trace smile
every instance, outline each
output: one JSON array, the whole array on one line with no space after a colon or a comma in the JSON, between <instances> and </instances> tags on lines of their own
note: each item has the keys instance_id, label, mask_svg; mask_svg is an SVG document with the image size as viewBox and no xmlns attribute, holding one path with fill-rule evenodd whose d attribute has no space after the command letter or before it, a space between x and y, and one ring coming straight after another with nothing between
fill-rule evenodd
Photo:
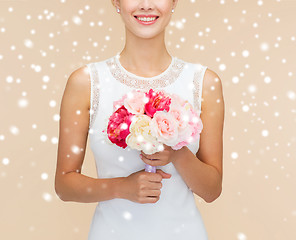
<instances>
[{"instance_id":1,"label":"smile","mask_svg":"<svg viewBox=\"0 0 296 240\"><path fill-rule=\"evenodd\" d=\"M139 16L134 16L138 22L145 25L149 25L155 23L159 17L160 16L149 16L145 17Z\"/></svg>"}]
</instances>

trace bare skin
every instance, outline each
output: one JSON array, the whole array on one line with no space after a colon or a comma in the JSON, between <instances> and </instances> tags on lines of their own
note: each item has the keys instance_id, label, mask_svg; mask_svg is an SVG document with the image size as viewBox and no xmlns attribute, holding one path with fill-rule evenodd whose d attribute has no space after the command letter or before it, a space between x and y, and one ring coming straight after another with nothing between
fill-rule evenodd
<instances>
[{"instance_id":1,"label":"bare skin","mask_svg":"<svg viewBox=\"0 0 296 240\"><path fill-rule=\"evenodd\" d=\"M203 87L201 110L201 114L200 116L203 123L203 129L200 135L199 151L194 155L186 146L175 152L171 147L165 146L164 151L149 155L142 152L140 153L143 155L142 159L144 162L153 166L162 166L172 162L190 189L196 194L204 199L208 203L212 202L219 197L222 191L223 163L223 136L224 114L224 105L223 92L221 80L216 73L209 69L205 73ZM152 161L148 159L154 159Z\"/></svg>"},{"instance_id":2,"label":"bare skin","mask_svg":"<svg viewBox=\"0 0 296 240\"><path fill-rule=\"evenodd\" d=\"M68 79L61 104L60 115L60 128L55 185L56 192L63 201L86 202L98 202L118 198L122 198L141 203L154 203L158 201L161 194L162 180L171 176L158 169L156 173L148 173L143 170L125 177L102 179L92 178L82 174L81 170L83 163L88 134L90 102L90 77L86 67L81 67L73 72ZM215 72L208 69L204 76L201 117L204 127L200 137L200 146L198 152L194 155L186 146L176 152L167 146L164 151L151 155L143 154L142 161L148 164L162 166L172 162L188 186L198 195L208 202L212 202L221 194L222 186L223 127L224 119L224 104L221 80ZM170 63L171 58L165 46L164 39L165 28L169 22L171 15L171 9L176 7L177 1L163 0L113 0L114 6L119 9L126 28L126 44L120 55L120 62L127 70L139 76L150 77L157 75L164 71ZM139 25L134 20L134 14L154 14L159 16L158 22L148 28ZM153 158L158 160L149 161Z\"/></svg>"},{"instance_id":3,"label":"bare skin","mask_svg":"<svg viewBox=\"0 0 296 240\"><path fill-rule=\"evenodd\" d=\"M135 202L144 203L154 203L159 200L162 178L170 178L170 174L166 174L162 170L158 169L156 173L148 173L143 170L132 174L128 177L124 177L103 179L92 178L82 174L81 171L85 155L85 149L87 141L89 124L90 96L89 90L90 86L89 77L86 67L82 67L73 72L68 79L62 100L60 112L60 129L58 149L57 164L55 180L55 190L57 194L63 201L85 202L97 202L109 200L115 198L124 198Z\"/></svg>"}]
</instances>

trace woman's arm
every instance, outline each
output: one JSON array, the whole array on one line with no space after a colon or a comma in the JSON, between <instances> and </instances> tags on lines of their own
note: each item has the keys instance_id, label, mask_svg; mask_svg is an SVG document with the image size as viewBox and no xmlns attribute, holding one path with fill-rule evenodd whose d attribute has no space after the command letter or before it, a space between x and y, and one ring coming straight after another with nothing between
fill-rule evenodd
<instances>
[{"instance_id":1,"label":"woman's arm","mask_svg":"<svg viewBox=\"0 0 296 240\"><path fill-rule=\"evenodd\" d=\"M200 137L199 149L195 156L187 147L184 147L174 155L173 163L178 172L179 172L188 186L193 192L201 197L208 203L213 201L220 196L222 189L223 162L223 136L224 114L224 103L222 85L221 81L217 74L211 70L207 69L204 77L202 95L202 111L200 116L203 123L203 128Z\"/></svg>"},{"instance_id":2,"label":"woman's arm","mask_svg":"<svg viewBox=\"0 0 296 240\"><path fill-rule=\"evenodd\" d=\"M119 184L123 178L114 178L102 179L92 178L80 173L85 155L85 150L87 141L89 124L90 94L90 75L86 66L78 69L71 74L67 82L61 104L60 112L59 139L57 157L57 163L55 179L55 191L62 201L87 202L98 202L108 200L117 197Z\"/></svg>"}]
</instances>

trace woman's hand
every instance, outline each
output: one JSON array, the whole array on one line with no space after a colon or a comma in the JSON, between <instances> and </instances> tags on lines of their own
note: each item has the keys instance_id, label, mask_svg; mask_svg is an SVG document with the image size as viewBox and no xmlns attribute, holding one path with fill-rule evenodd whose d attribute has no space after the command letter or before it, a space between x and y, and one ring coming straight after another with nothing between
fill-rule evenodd
<instances>
[{"instance_id":1,"label":"woman's hand","mask_svg":"<svg viewBox=\"0 0 296 240\"><path fill-rule=\"evenodd\" d=\"M171 162L172 162L176 154L177 150L173 150L171 147L164 144L164 150L150 155L146 154L142 151L141 152L140 156L144 163L148 164L152 166L162 166L166 165Z\"/></svg>"},{"instance_id":2,"label":"woman's hand","mask_svg":"<svg viewBox=\"0 0 296 240\"><path fill-rule=\"evenodd\" d=\"M130 174L129 176L124 178L119 186L120 196L119 198L127 199L134 202L141 203L156 203L160 198L162 184L161 182L163 178L167 179L171 177L171 174L166 173L157 168L156 173L146 172L143 170Z\"/></svg>"}]
</instances>

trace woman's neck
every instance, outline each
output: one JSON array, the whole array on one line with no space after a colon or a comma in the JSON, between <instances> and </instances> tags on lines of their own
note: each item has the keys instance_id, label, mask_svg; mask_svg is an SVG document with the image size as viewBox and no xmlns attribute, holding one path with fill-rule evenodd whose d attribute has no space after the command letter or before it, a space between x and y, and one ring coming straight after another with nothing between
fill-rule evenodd
<instances>
[{"instance_id":1,"label":"woman's neck","mask_svg":"<svg viewBox=\"0 0 296 240\"><path fill-rule=\"evenodd\" d=\"M164 33L157 35L157 37L148 39L140 38L132 34L126 34L126 43L124 48L120 54L120 61L122 66L129 71L137 74L151 76L157 75L165 70L170 64L172 59L166 48L164 40Z\"/></svg>"}]
</instances>

